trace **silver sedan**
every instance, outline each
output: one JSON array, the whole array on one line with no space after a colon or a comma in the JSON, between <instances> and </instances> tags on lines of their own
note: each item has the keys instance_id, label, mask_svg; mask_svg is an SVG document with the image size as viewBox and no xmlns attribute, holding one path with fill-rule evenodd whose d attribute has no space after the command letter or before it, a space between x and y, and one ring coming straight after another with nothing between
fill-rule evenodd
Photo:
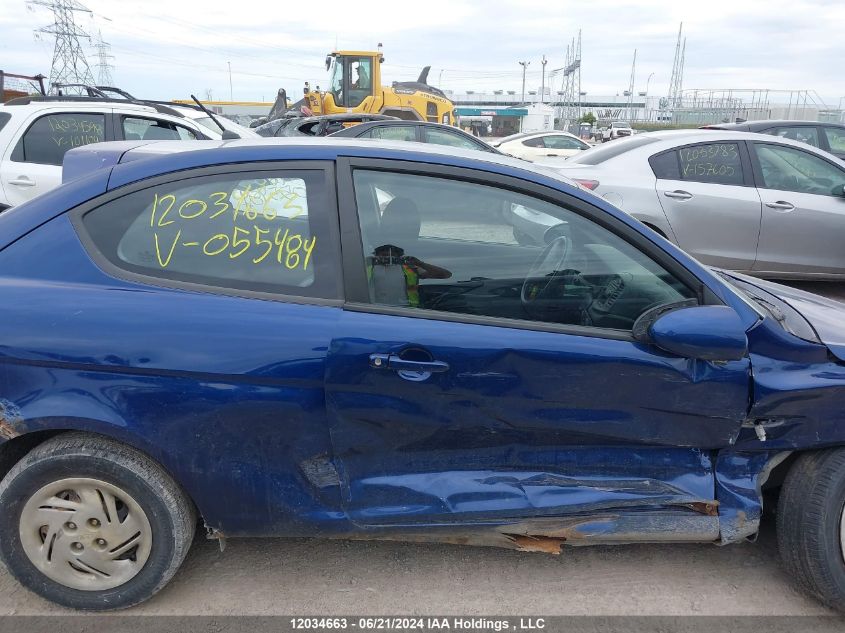
<instances>
[{"instance_id":1,"label":"silver sedan","mask_svg":"<svg viewBox=\"0 0 845 633\"><path fill-rule=\"evenodd\" d=\"M706 264L771 278L845 278L845 162L821 150L793 141L759 134L710 130L680 130L643 134L590 149L567 161L550 165L643 222ZM510 210L516 239L542 242L555 231L550 223L521 209Z\"/></svg>"}]
</instances>

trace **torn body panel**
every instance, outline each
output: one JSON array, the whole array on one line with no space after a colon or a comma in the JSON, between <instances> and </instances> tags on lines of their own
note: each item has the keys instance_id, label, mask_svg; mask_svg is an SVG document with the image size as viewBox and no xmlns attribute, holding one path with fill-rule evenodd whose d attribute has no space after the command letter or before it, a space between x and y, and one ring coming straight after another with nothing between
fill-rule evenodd
<instances>
[{"instance_id":1,"label":"torn body panel","mask_svg":"<svg viewBox=\"0 0 845 633\"><path fill-rule=\"evenodd\" d=\"M23 418L19 407L9 400L0 398L0 440L9 440L22 434L22 426Z\"/></svg>"}]
</instances>

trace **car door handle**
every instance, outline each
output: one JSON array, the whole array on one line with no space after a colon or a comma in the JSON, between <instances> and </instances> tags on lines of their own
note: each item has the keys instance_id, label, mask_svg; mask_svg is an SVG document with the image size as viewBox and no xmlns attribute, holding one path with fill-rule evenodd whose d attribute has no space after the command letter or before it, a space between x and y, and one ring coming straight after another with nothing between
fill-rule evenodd
<instances>
[{"instance_id":1,"label":"car door handle","mask_svg":"<svg viewBox=\"0 0 845 633\"><path fill-rule=\"evenodd\" d=\"M795 210L795 206L793 204L783 201L778 201L774 202L765 203L765 207L766 206L773 209L787 211Z\"/></svg>"},{"instance_id":2,"label":"car door handle","mask_svg":"<svg viewBox=\"0 0 845 633\"><path fill-rule=\"evenodd\" d=\"M35 181L25 176L20 176L20 177L10 180L8 184L19 186L27 187L31 187L36 185Z\"/></svg>"},{"instance_id":3,"label":"car door handle","mask_svg":"<svg viewBox=\"0 0 845 633\"><path fill-rule=\"evenodd\" d=\"M439 373L450 371L448 363L441 361L415 361L402 359L398 354L381 354L371 354L369 359L371 367L377 369L387 369L395 371L401 371Z\"/></svg>"},{"instance_id":4,"label":"car door handle","mask_svg":"<svg viewBox=\"0 0 845 633\"><path fill-rule=\"evenodd\" d=\"M686 200L690 199L694 196L686 191L678 190L673 191L665 191L664 196L675 199L682 200Z\"/></svg>"},{"instance_id":5,"label":"car door handle","mask_svg":"<svg viewBox=\"0 0 845 633\"><path fill-rule=\"evenodd\" d=\"M554 153L550 153L545 155L548 157L558 157L558 155Z\"/></svg>"}]
</instances>

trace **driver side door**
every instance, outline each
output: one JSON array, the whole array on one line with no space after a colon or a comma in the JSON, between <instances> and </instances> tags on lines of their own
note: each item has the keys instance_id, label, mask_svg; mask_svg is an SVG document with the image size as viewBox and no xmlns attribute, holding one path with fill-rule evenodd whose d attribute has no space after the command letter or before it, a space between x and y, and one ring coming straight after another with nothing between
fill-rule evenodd
<instances>
[{"instance_id":1,"label":"driver side door","mask_svg":"<svg viewBox=\"0 0 845 633\"><path fill-rule=\"evenodd\" d=\"M713 465L708 450L728 446L738 432L748 399L748 359L716 365L671 355L633 341L632 320L657 302L698 301L694 278L672 266L666 255L629 227L606 228L607 215L581 201L528 185L517 179L468 170L356 159L342 166L339 180L347 304L334 332L328 356L325 389L333 450L341 481L344 510L357 525L382 527L529 520L581 513L656 511L675 516L690 514L689 505L714 499ZM519 245L501 208L515 204L532 206L561 220L552 247ZM714 518L700 515L694 530L710 536ZM558 204L541 199L538 194L558 196Z\"/></svg>"}]
</instances>

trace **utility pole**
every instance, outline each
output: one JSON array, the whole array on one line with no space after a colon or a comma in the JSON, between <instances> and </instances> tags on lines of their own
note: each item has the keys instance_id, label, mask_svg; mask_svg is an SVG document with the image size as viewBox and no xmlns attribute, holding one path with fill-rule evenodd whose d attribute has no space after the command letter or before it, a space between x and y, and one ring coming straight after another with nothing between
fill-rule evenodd
<instances>
[{"instance_id":1,"label":"utility pole","mask_svg":"<svg viewBox=\"0 0 845 633\"><path fill-rule=\"evenodd\" d=\"M233 101L232 77L231 66L231 62L227 62L228 66L229 73L230 93L230 101Z\"/></svg>"},{"instance_id":2,"label":"utility pole","mask_svg":"<svg viewBox=\"0 0 845 633\"><path fill-rule=\"evenodd\" d=\"M523 67L522 90L522 94L521 101L524 105L525 101L525 89L526 73L527 67L530 63L530 61L521 61L517 62Z\"/></svg>"},{"instance_id":3,"label":"utility pole","mask_svg":"<svg viewBox=\"0 0 845 633\"><path fill-rule=\"evenodd\" d=\"M46 7L52 11L54 18L53 24L35 30L37 38L41 33L55 36L55 44L49 82L51 86L57 83L77 83L89 85L93 85L95 81L87 60L83 52L80 39L91 40L88 33L75 24L74 12L92 13L89 9L76 0L29 0L29 4Z\"/></svg>"},{"instance_id":4,"label":"utility pole","mask_svg":"<svg viewBox=\"0 0 845 633\"><path fill-rule=\"evenodd\" d=\"M112 86L114 83L111 73L113 66L109 63L108 59L115 59L110 53L111 46L103 40L101 31L98 31L98 35L96 39L96 46L98 58L98 81L100 86Z\"/></svg>"},{"instance_id":5,"label":"utility pole","mask_svg":"<svg viewBox=\"0 0 845 633\"><path fill-rule=\"evenodd\" d=\"M544 54L541 61L542 65L542 71L541 94L541 103L544 103L545 91L545 69L547 62L546 56Z\"/></svg>"},{"instance_id":6,"label":"utility pole","mask_svg":"<svg viewBox=\"0 0 845 633\"><path fill-rule=\"evenodd\" d=\"M636 70L636 66L637 48L634 52L632 67L628 90L626 91L628 96L627 105L627 118L629 122L633 119L632 105L634 97L635 74Z\"/></svg>"}]
</instances>

